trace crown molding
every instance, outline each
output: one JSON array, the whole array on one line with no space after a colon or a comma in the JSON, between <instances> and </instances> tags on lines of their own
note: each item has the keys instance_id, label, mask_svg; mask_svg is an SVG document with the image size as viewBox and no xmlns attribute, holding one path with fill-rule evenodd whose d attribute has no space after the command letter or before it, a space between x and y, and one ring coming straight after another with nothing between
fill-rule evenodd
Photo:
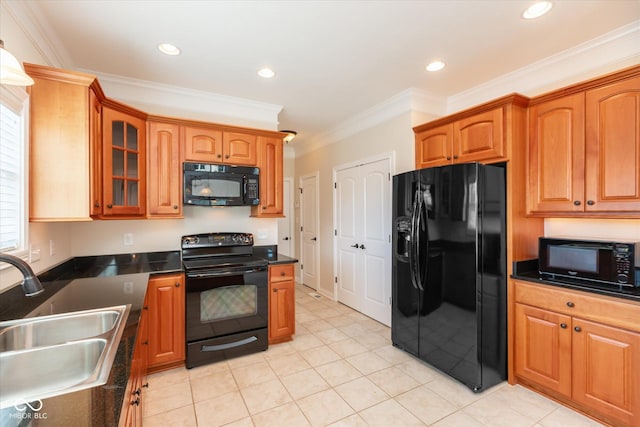
<instances>
[{"instance_id":1,"label":"crown molding","mask_svg":"<svg viewBox=\"0 0 640 427\"><path fill-rule=\"evenodd\" d=\"M271 129L277 129L279 114L284 106L230 96L143 80L130 78L89 70L81 70L97 76L105 92L111 98L143 108L148 112L154 114L166 114L166 109L190 112L205 119L213 117L222 117L234 119L234 123L242 124L251 123L258 123ZM206 117L201 116L206 113Z\"/></svg>"},{"instance_id":2,"label":"crown molding","mask_svg":"<svg viewBox=\"0 0 640 427\"><path fill-rule=\"evenodd\" d=\"M449 97L447 101L447 115L484 102L488 99L502 96L506 93L517 92L530 97L567 85L591 78L629 66L640 63L640 19L629 24L593 39L531 64Z\"/></svg>"},{"instance_id":3,"label":"crown molding","mask_svg":"<svg viewBox=\"0 0 640 427\"><path fill-rule=\"evenodd\" d=\"M4 1L0 4L14 20L18 26L23 32L31 43L33 47L45 60L46 64L52 67L74 69L74 64L55 31L49 26L38 9L31 6L30 2L16 1Z\"/></svg>"},{"instance_id":4,"label":"crown molding","mask_svg":"<svg viewBox=\"0 0 640 427\"><path fill-rule=\"evenodd\" d=\"M340 141L348 137L385 122L401 114L415 111L440 116L446 114L446 99L435 96L421 89L411 87L368 109L349 118L338 125L301 145L295 146L297 156L305 154L323 147Z\"/></svg>"}]
</instances>

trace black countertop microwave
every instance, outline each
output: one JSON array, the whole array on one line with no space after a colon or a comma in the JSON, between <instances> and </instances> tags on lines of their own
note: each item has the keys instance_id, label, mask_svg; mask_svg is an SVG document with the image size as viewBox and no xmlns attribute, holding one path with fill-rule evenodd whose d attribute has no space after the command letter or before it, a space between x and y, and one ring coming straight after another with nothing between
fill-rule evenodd
<instances>
[{"instance_id":1,"label":"black countertop microwave","mask_svg":"<svg viewBox=\"0 0 640 427\"><path fill-rule=\"evenodd\" d=\"M640 267L640 242L609 241L593 240L581 240L551 237L540 237L539 242L539 271L541 275L553 278L559 276L620 286L640 286L635 277L635 269Z\"/></svg>"},{"instance_id":2,"label":"black countertop microwave","mask_svg":"<svg viewBox=\"0 0 640 427\"><path fill-rule=\"evenodd\" d=\"M255 167L248 167L214 164L195 163L185 162L183 166L183 201L185 205L225 206L259 205L259 169Z\"/></svg>"}]
</instances>

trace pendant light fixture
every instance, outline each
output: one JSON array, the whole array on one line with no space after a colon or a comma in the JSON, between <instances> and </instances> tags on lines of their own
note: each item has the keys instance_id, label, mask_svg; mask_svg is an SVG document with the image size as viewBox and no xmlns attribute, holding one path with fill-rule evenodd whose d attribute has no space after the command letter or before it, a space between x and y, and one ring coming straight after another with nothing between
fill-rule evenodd
<instances>
[{"instance_id":1,"label":"pendant light fixture","mask_svg":"<svg viewBox=\"0 0 640 427\"><path fill-rule=\"evenodd\" d=\"M4 49L4 42L0 39L0 84L19 86L29 86L34 84L33 79L27 75L18 60L10 53Z\"/></svg>"}]
</instances>

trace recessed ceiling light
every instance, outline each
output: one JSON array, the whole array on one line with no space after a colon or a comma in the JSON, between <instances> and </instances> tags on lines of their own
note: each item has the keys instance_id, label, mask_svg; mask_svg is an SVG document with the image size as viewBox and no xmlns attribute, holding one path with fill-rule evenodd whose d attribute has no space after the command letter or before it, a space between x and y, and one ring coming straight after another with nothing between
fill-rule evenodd
<instances>
[{"instance_id":1,"label":"recessed ceiling light","mask_svg":"<svg viewBox=\"0 0 640 427\"><path fill-rule=\"evenodd\" d=\"M426 70L432 72L438 71L444 68L445 67L445 63L443 61L439 60L435 60L430 63L426 66Z\"/></svg>"},{"instance_id":2,"label":"recessed ceiling light","mask_svg":"<svg viewBox=\"0 0 640 427\"><path fill-rule=\"evenodd\" d=\"M523 12L522 17L525 19L534 19L539 17L547 13L551 9L553 5L551 1L538 1L530 6Z\"/></svg>"},{"instance_id":3,"label":"recessed ceiling light","mask_svg":"<svg viewBox=\"0 0 640 427\"><path fill-rule=\"evenodd\" d=\"M271 78L275 76L275 72L272 69L268 68L265 67L265 68L260 69L257 71L258 75L264 78Z\"/></svg>"},{"instance_id":4,"label":"recessed ceiling light","mask_svg":"<svg viewBox=\"0 0 640 427\"><path fill-rule=\"evenodd\" d=\"M162 53L173 56L178 55L181 53L180 49L173 45L168 43L162 43L158 45L158 48Z\"/></svg>"}]
</instances>

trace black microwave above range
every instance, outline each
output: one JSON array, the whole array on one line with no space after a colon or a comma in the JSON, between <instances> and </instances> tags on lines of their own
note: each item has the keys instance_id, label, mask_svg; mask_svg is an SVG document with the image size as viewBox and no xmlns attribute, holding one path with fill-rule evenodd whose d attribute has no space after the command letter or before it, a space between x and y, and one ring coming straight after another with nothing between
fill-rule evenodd
<instances>
[{"instance_id":1,"label":"black microwave above range","mask_svg":"<svg viewBox=\"0 0 640 427\"><path fill-rule=\"evenodd\" d=\"M588 240L581 240L551 237L540 237L539 242L539 271L541 275L553 278L569 278L619 286L634 287L640 286L636 278L636 268L640 268L640 242Z\"/></svg>"},{"instance_id":2,"label":"black microwave above range","mask_svg":"<svg viewBox=\"0 0 640 427\"><path fill-rule=\"evenodd\" d=\"M185 162L183 166L183 201L185 205L223 206L259 205L259 168L214 164L195 163Z\"/></svg>"}]
</instances>

